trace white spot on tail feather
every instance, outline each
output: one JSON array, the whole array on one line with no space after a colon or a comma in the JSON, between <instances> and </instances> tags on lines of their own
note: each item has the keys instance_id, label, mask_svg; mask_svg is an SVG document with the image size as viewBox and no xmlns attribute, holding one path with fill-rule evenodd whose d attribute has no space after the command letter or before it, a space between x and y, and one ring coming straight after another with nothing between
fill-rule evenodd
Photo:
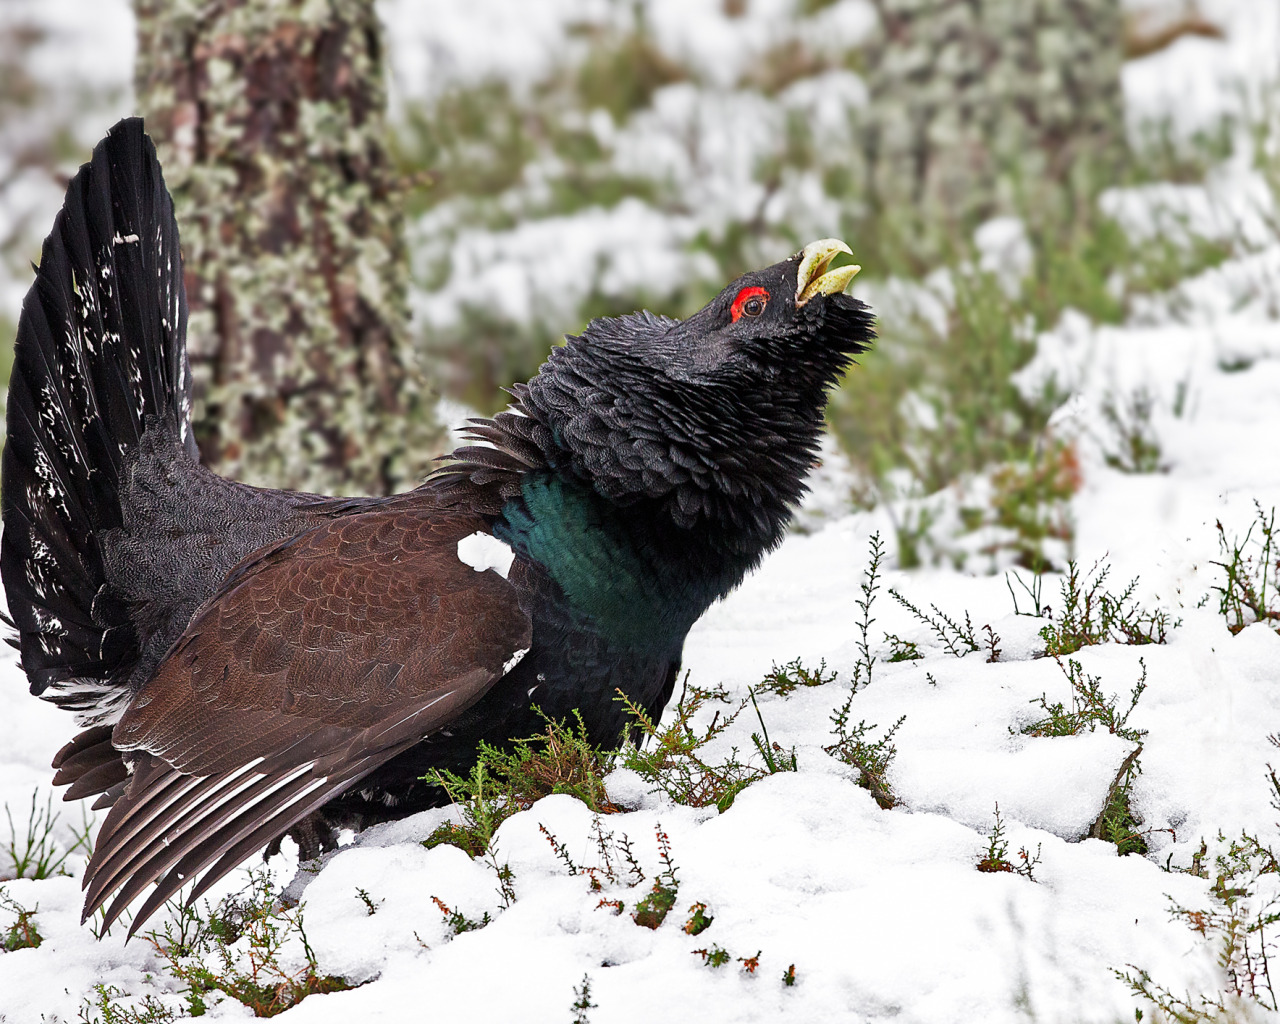
<instances>
[{"instance_id":1,"label":"white spot on tail feather","mask_svg":"<svg viewBox=\"0 0 1280 1024\"><path fill-rule=\"evenodd\" d=\"M135 243L139 241L139 235L133 233L122 236L118 231L113 235L113 243L117 245L127 243Z\"/></svg>"},{"instance_id":2,"label":"white spot on tail feather","mask_svg":"<svg viewBox=\"0 0 1280 1024\"><path fill-rule=\"evenodd\" d=\"M33 509L39 509L49 505L60 512L64 520L71 519L66 497L51 463L43 450L37 448L34 468L39 486L35 488L27 487L28 504Z\"/></svg>"},{"instance_id":3,"label":"white spot on tail feather","mask_svg":"<svg viewBox=\"0 0 1280 1024\"><path fill-rule=\"evenodd\" d=\"M522 660L527 655L529 648L515 651L511 657L503 664L503 675L510 673Z\"/></svg>"},{"instance_id":4,"label":"white spot on tail feather","mask_svg":"<svg viewBox=\"0 0 1280 1024\"><path fill-rule=\"evenodd\" d=\"M24 567L26 576L36 597L43 601L47 601L50 595L62 595L62 590L57 577L58 565L48 545L38 537L33 537L31 543L32 547L31 556Z\"/></svg>"},{"instance_id":5,"label":"white spot on tail feather","mask_svg":"<svg viewBox=\"0 0 1280 1024\"><path fill-rule=\"evenodd\" d=\"M457 545L457 553L460 561L479 572L492 569L506 580L514 559L514 553L508 545L492 535L479 531L460 540Z\"/></svg>"}]
</instances>

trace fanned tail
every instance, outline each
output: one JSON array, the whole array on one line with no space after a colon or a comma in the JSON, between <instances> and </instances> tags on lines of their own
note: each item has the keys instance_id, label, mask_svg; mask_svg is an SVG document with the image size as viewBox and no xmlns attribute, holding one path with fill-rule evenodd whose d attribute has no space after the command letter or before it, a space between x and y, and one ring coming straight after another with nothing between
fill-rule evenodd
<instances>
[{"instance_id":1,"label":"fanned tail","mask_svg":"<svg viewBox=\"0 0 1280 1024\"><path fill-rule=\"evenodd\" d=\"M124 602L113 599L103 538L123 525L121 494L145 433L171 448L179 461L199 461L190 426L190 375L185 348L187 311L176 221L154 148L138 118L119 121L74 178L49 236L20 317L7 408L7 433L2 466L3 541L0 545L0 569L30 691L80 713L83 724L113 722L128 697L128 677L139 657L141 639Z\"/></svg>"}]
</instances>

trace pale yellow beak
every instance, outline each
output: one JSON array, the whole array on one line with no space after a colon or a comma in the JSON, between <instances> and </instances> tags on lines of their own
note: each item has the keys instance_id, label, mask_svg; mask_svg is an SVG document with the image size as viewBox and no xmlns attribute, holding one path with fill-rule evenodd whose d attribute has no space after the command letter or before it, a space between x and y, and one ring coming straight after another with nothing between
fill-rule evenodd
<instances>
[{"instance_id":1,"label":"pale yellow beak","mask_svg":"<svg viewBox=\"0 0 1280 1024\"><path fill-rule=\"evenodd\" d=\"M816 294L829 295L842 293L861 268L857 265L850 265L827 271L827 267L837 254L842 253L852 255L852 250L842 241L833 237L808 243L800 253L800 262L797 274L797 283L795 305L800 307Z\"/></svg>"}]
</instances>

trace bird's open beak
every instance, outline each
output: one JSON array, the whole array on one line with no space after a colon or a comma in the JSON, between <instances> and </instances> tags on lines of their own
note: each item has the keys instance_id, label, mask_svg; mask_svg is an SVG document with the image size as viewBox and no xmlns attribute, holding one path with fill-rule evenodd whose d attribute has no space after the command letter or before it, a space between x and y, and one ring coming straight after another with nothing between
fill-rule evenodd
<instances>
[{"instance_id":1,"label":"bird's open beak","mask_svg":"<svg viewBox=\"0 0 1280 1024\"><path fill-rule=\"evenodd\" d=\"M800 263L798 268L795 306L800 307L816 294L828 295L842 293L861 267L856 265L848 265L827 272L827 267L838 253L852 254L852 250L842 241L833 237L809 243L800 253Z\"/></svg>"}]
</instances>

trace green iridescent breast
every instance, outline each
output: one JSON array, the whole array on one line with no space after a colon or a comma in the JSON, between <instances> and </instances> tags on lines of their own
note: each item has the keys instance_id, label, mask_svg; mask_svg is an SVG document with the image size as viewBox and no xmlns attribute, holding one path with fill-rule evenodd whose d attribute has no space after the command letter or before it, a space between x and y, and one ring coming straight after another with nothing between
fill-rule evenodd
<instances>
[{"instance_id":1,"label":"green iridescent breast","mask_svg":"<svg viewBox=\"0 0 1280 1024\"><path fill-rule=\"evenodd\" d=\"M520 554L543 565L563 591L573 611L584 620L584 624L618 644L639 650L678 656L688 630L705 608L723 592L719 579L710 580L678 545L654 531L651 516L643 517L608 503L586 487L545 474L527 476L522 487L522 500L509 502L493 532Z\"/></svg>"}]
</instances>

